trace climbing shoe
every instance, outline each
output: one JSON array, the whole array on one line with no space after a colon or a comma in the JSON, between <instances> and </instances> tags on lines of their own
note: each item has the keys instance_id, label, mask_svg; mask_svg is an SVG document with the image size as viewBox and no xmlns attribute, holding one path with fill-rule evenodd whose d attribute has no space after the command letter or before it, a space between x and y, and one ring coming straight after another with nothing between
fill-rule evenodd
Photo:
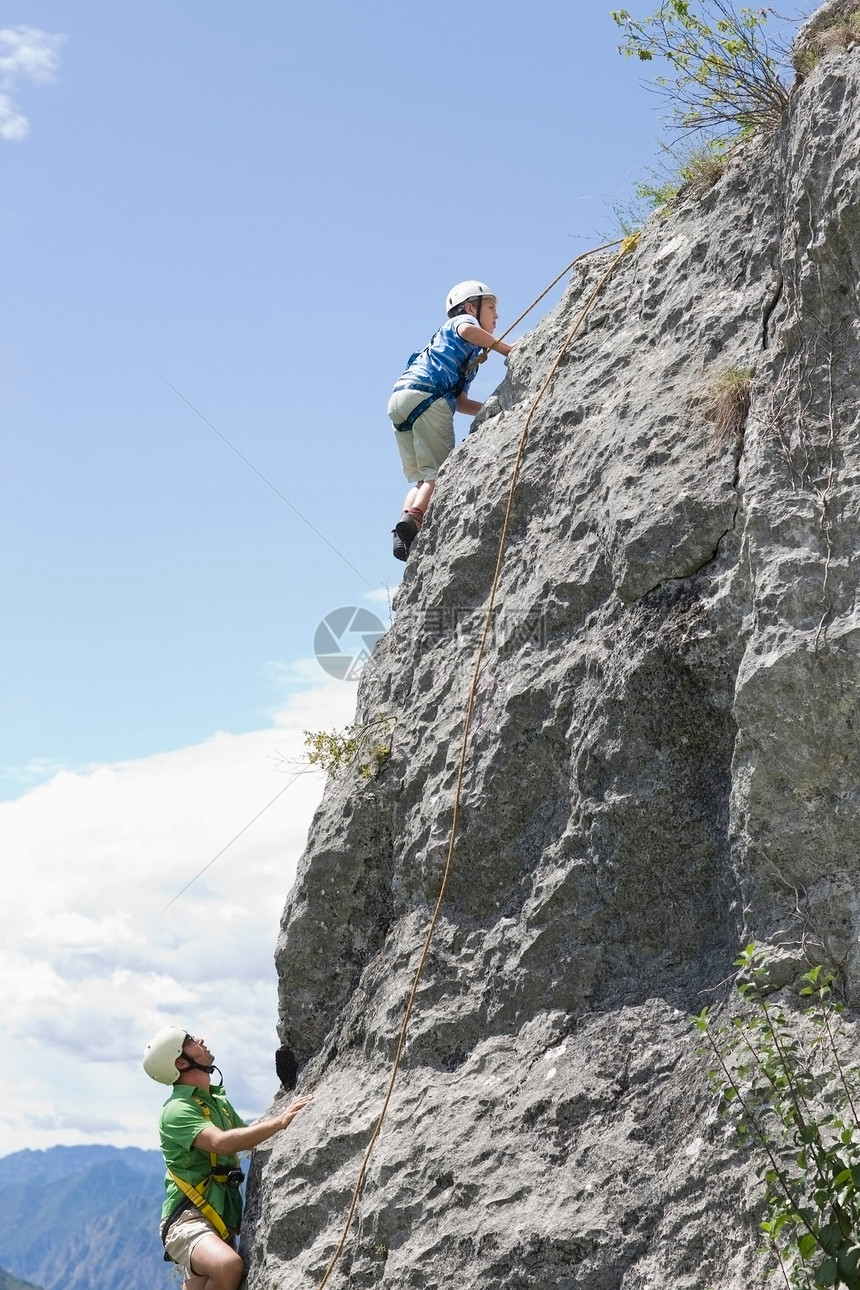
<instances>
[{"instance_id":1,"label":"climbing shoe","mask_svg":"<svg viewBox=\"0 0 860 1290\"><path fill-rule=\"evenodd\" d=\"M394 557L402 561L406 561L412 544L417 536L419 528L415 520L408 513L404 513L393 530L393 551Z\"/></svg>"}]
</instances>

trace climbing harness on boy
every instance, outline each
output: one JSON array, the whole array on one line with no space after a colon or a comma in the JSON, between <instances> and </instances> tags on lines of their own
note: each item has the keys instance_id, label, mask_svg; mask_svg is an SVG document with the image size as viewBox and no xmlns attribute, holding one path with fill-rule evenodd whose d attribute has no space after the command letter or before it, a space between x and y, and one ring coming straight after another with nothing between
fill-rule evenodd
<instances>
[{"instance_id":1,"label":"climbing harness on boy","mask_svg":"<svg viewBox=\"0 0 860 1290\"><path fill-rule=\"evenodd\" d=\"M493 335L497 318L495 293L483 282L468 279L453 286L445 301L447 319L423 349L411 355L405 369L394 385L388 408L403 471L410 485L400 519L393 529L393 555L405 562L432 499L438 472L455 445L454 414L459 411L474 416L482 406L467 396L479 363L490 349L498 347L501 354L509 353L510 346L496 340Z\"/></svg>"},{"instance_id":2,"label":"climbing harness on boy","mask_svg":"<svg viewBox=\"0 0 860 1290\"><path fill-rule=\"evenodd\" d=\"M479 365L486 360L489 350L484 348L476 357L466 352L457 364L455 373L440 342L448 324L444 324L434 335L423 350L414 352L407 362L407 373L418 360L423 360L423 366L429 370L436 369L435 375L446 383L442 386L419 377L410 379L409 388L417 391L426 390L429 396L414 408L405 419L393 425L396 431L401 432L412 429L416 420L435 402L442 398L458 398L473 377ZM476 280L468 280L453 286L446 299L446 313L449 320L464 321L464 307L468 301L475 305L478 313L485 297L496 299L495 293L485 284ZM404 378L400 379L394 389L400 388ZM454 383L447 384L455 374Z\"/></svg>"}]
</instances>

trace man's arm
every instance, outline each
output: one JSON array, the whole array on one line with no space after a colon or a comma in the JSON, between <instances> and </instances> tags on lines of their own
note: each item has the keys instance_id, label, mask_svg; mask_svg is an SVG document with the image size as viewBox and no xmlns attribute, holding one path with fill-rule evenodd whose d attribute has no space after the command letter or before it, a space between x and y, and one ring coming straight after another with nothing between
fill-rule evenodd
<instances>
[{"instance_id":1,"label":"man's arm","mask_svg":"<svg viewBox=\"0 0 860 1290\"><path fill-rule=\"evenodd\" d=\"M292 1102L284 1112L268 1120L258 1121L252 1125L228 1130L223 1130L209 1123L196 1137L192 1144L194 1148L220 1155L228 1155L253 1148L288 1126L299 1112L313 1100L311 1094L299 1098Z\"/></svg>"}]
</instances>

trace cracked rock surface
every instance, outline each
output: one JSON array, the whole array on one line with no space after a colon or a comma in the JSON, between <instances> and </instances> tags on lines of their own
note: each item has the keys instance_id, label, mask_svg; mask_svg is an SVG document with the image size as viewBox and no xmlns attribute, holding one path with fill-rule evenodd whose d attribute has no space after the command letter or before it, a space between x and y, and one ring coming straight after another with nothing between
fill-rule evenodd
<instances>
[{"instance_id":1,"label":"cracked rock surface","mask_svg":"<svg viewBox=\"0 0 860 1290\"><path fill-rule=\"evenodd\" d=\"M606 288L534 417L516 499L490 648L480 679L453 876L421 987L396 1089L333 1287L507 1287L513 1290L744 1290L763 1283L754 1171L715 1113L687 1014L725 999L737 949L752 938L772 945L781 985L818 960L839 967L851 1005L860 1002L860 814L858 548L860 540L860 308L860 53L833 51L803 80L777 133L738 148L715 187L651 221ZM359 719L395 718L391 759L369 782L348 771L330 783L285 910L278 954L281 1041L299 1061L299 1090L315 1088L314 1106L255 1156L246 1233L250 1290L296 1290L317 1285L339 1235L364 1148L384 1094L403 1009L442 873L465 703L522 421L579 310L609 263L605 254L576 269L562 302L513 352L508 375L444 470L430 519L412 550L391 631L379 644L360 682ZM753 369L750 413L734 433L714 433L717 378Z\"/></svg>"}]
</instances>

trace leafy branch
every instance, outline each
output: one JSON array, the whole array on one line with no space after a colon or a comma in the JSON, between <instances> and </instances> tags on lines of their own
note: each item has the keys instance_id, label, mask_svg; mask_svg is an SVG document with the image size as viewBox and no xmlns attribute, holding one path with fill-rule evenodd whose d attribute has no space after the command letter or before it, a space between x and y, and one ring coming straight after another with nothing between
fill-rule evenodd
<instances>
[{"instance_id":1,"label":"leafy branch","mask_svg":"<svg viewBox=\"0 0 860 1290\"><path fill-rule=\"evenodd\" d=\"M717 1026L706 1008L692 1020L706 1042L699 1051L712 1057L709 1077L726 1116L732 1120L741 1139L760 1150L764 1158L759 1173L764 1185L767 1216L760 1226L778 1259L783 1279L788 1287L841 1287L860 1290L860 1142L856 1141L860 1128L856 1110L860 1085L857 1067L847 1066L842 1049L844 1042L838 1023L842 1007L833 997L833 978L817 966L803 976L800 997L808 1002L799 1010L791 1010L769 997L765 952L751 944L735 962L741 970L741 1011L726 1024Z\"/></svg>"},{"instance_id":2,"label":"leafy branch","mask_svg":"<svg viewBox=\"0 0 860 1290\"><path fill-rule=\"evenodd\" d=\"M314 732L304 731L307 762L319 767L332 777L347 766L356 766L362 778L368 779L379 772L390 757L394 720L385 714L381 714L363 723L352 723L341 731L335 730Z\"/></svg>"},{"instance_id":3,"label":"leafy branch","mask_svg":"<svg viewBox=\"0 0 860 1290\"><path fill-rule=\"evenodd\" d=\"M783 75L785 64L782 55L769 41L764 28L772 9L735 8L730 0L665 0L654 13L640 20L633 18L627 9L613 10L610 15L625 35L618 52L646 63L660 57L671 65L672 75L656 77L655 84L671 102L675 124L685 131L718 130L746 133L760 126L774 126L780 119L789 101L789 90Z\"/></svg>"}]
</instances>

